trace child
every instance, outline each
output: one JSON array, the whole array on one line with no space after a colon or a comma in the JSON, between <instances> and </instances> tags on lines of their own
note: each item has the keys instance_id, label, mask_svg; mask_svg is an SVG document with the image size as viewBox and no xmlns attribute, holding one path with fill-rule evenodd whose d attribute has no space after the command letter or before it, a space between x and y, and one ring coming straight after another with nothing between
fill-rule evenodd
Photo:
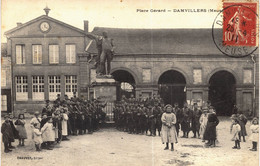
<instances>
[{"instance_id":1,"label":"child","mask_svg":"<svg viewBox=\"0 0 260 166\"><path fill-rule=\"evenodd\" d=\"M41 144L43 143L42 138L41 134L42 136L42 134L38 125L36 124L34 124L33 135L33 139L35 143L36 151L41 151Z\"/></svg>"},{"instance_id":2,"label":"child","mask_svg":"<svg viewBox=\"0 0 260 166\"><path fill-rule=\"evenodd\" d=\"M208 119L207 115L208 111L208 108L207 107L203 107L203 113L200 118L199 123L200 121L200 131L199 132L202 137L200 138L202 138L202 142L205 142L204 135L204 133L206 129Z\"/></svg>"},{"instance_id":3,"label":"child","mask_svg":"<svg viewBox=\"0 0 260 166\"><path fill-rule=\"evenodd\" d=\"M241 130L241 127L240 127L238 119L232 119L232 125L233 123L231 131L233 135L232 141L235 141L235 147L234 145L233 149L240 149L240 145L239 134Z\"/></svg>"},{"instance_id":4,"label":"child","mask_svg":"<svg viewBox=\"0 0 260 166\"><path fill-rule=\"evenodd\" d=\"M67 113L67 109L65 107L61 110L62 118L62 123L61 121L62 129L62 140L70 140L67 138L68 132L67 133L68 130L68 118L69 120Z\"/></svg>"},{"instance_id":5,"label":"child","mask_svg":"<svg viewBox=\"0 0 260 166\"><path fill-rule=\"evenodd\" d=\"M14 139L19 139L19 134L17 130L14 125L13 120L14 116L10 113L9 114L9 123L11 127L13 133ZM9 148L12 149L10 148L14 149L16 147L12 146L12 144L11 143L16 141L14 140L13 140L9 142Z\"/></svg>"},{"instance_id":6,"label":"child","mask_svg":"<svg viewBox=\"0 0 260 166\"><path fill-rule=\"evenodd\" d=\"M19 118L15 121L16 129L19 133L19 145L17 146L24 146L24 140L27 139L27 133L25 127L25 122L24 118L25 120L24 114L19 114L18 117Z\"/></svg>"},{"instance_id":7,"label":"child","mask_svg":"<svg viewBox=\"0 0 260 166\"><path fill-rule=\"evenodd\" d=\"M53 122L51 117L47 117L49 118L48 121L41 129L43 142L45 142L46 148L48 150L52 150L51 145L55 140L55 130L54 132L55 127L53 127L53 123L51 122Z\"/></svg>"},{"instance_id":8,"label":"child","mask_svg":"<svg viewBox=\"0 0 260 166\"><path fill-rule=\"evenodd\" d=\"M243 138L243 142L246 142L245 137L246 135L247 137L246 126L245 128L247 121L247 119L245 115L241 112L240 113L240 114L238 118L239 124L241 128L241 130L239 134L239 139L241 142L241 135Z\"/></svg>"},{"instance_id":9,"label":"child","mask_svg":"<svg viewBox=\"0 0 260 166\"><path fill-rule=\"evenodd\" d=\"M162 114L161 120L162 122L162 131L161 136L163 145L166 141L166 146L164 150L170 149L169 148L169 141L171 144L171 151L174 151L173 143L176 142L177 144L177 136L176 129L175 125L177 120L175 115L173 112L172 114L173 108L172 106L168 104L165 107L166 112Z\"/></svg>"},{"instance_id":10,"label":"child","mask_svg":"<svg viewBox=\"0 0 260 166\"><path fill-rule=\"evenodd\" d=\"M253 151L257 151L258 134L259 132L259 125L258 118L253 118L252 123L252 125L250 127L251 132L252 132L250 136L250 140L251 140L253 145L252 149L249 150Z\"/></svg>"},{"instance_id":11,"label":"child","mask_svg":"<svg viewBox=\"0 0 260 166\"><path fill-rule=\"evenodd\" d=\"M9 149L9 143L12 141L14 141L14 137L12 129L10 124L10 120L8 115L5 115L4 120L5 120L1 127L2 139L2 140L4 144L4 152L7 153L12 151L13 150Z\"/></svg>"}]
</instances>

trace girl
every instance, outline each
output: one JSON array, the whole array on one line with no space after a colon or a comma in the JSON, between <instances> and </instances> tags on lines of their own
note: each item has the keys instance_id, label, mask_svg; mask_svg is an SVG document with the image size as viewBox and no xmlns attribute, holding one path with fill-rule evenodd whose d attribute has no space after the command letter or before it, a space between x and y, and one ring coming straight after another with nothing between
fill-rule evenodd
<instances>
[{"instance_id":1,"label":"girl","mask_svg":"<svg viewBox=\"0 0 260 166\"><path fill-rule=\"evenodd\" d=\"M68 124L67 126L69 118L68 119L67 110L65 107L61 110L62 118L62 123L61 121L62 129L62 140L70 140L67 138L68 132L67 133L68 130Z\"/></svg>"},{"instance_id":2,"label":"girl","mask_svg":"<svg viewBox=\"0 0 260 166\"><path fill-rule=\"evenodd\" d=\"M233 149L240 149L240 145L239 134L241 130L241 127L240 127L238 119L232 119L232 125L233 123L231 131L233 135L232 141L235 141L235 147L234 145Z\"/></svg>"},{"instance_id":3,"label":"girl","mask_svg":"<svg viewBox=\"0 0 260 166\"><path fill-rule=\"evenodd\" d=\"M42 138L41 134L42 136L42 134L38 125L36 124L34 124L33 135L33 139L35 143L36 151L41 151L41 144L43 143Z\"/></svg>"},{"instance_id":4,"label":"girl","mask_svg":"<svg viewBox=\"0 0 260 166\"><path fill-rule=\"evenodd\" d=\"M161 120L162 122L162 131L161 136L163 145L165 142L166 144L165 150L169 149L169 141L171 144L171 151L174 151L174 147L173 146L174 142L177 143L177 136L176 129L175 125L177 121L176 117L174 113L172 113L173 109L173 107L169 104L165 106L165 108L166 112L162 114Z\"/></svg>"},{"instance_id":5,"label":"girl","mask_svg":"<svg viewBox=\"0 0 260 166\"><path fill-rule=\"evenodd\" d=\"M204 135L206 128L208 119L207 115L208 113L208 109L209 108L205 107L203 109L203 114L201 116L199 122L200 120L200 131L199 132L202 137L202 142L205 142Z\"/></svg>"},{"instance_id":6,"label":"girl","mask_svg":"<svg viewBox=\"0 0 260 166\"><path fill-rule=\"evenodd\" d=\"M16 129L19 133L19 145L17 146L24 146L24 140L27 139L27 133L25 127L25 122L24 118L25 120L24 114L19 114L18 117L19 118L15 121Z\"/></svg>"},{"instance_id":7,"label":"girl","mask_svg":"<svg viewBox=\"0 0 260 166\"><path fill-rule=\"evenodd\" d=\"M51 117L50 116L48 121L41 129L43 142L45 142L46 148L48 150L52 150L51 146L50 148L51 144L55 141L55 127L53 127L53 122Z\"/></svg>"},{"instance_id":8,"label":"girl","mask_svg":"<svg viewBox=\"0 0 260 166\"><path fill-rule=\"evenodd\" d=\"M251 132L252 132L250 136L250 140L251 140L253 145L252 149L249 150L253 151L257 151L258 134L259 130L259 125L258 118L253 118L252 123L252 125L250 127Z\"/></svg>"}]
</instances>

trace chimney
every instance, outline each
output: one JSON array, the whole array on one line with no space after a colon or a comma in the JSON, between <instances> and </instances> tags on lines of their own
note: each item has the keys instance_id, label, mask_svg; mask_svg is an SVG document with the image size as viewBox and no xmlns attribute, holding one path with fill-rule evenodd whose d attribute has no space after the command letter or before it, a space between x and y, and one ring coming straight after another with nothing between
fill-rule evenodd
<instances>
[{"instance_id":1,"label":"chimney","mask_svg":"<svg viewBox=\"0 0 260 166\"><path fill-rule=\"evenodd\" d=\"M17 27L23 26L22 25L22 23L21 22L17 22Z\"/></svg>"},{"instance_id":2,"label":"chimney","mask_svg":"<svg viewBox=\"0 0 260 166\"><path fill-rule=\"evenodd\" d=\"M85 20L84 23L84 30L87 34L89 29L88 25L89 27L89 22Z\"/></svg>"}]
</instances>

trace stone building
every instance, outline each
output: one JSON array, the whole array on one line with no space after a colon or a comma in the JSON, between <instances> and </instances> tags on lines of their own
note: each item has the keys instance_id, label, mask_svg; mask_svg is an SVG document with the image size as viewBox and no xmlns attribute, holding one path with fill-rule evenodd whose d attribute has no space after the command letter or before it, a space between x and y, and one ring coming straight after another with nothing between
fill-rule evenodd
<instances>
[{"instance_id":1,"label":"stone building","mask_svg":"<svg viewBox=\"0 0 260 166\"><path fill-rule=\"evenodd\" d=\"M130 29L104 28L96 27L91 33L101 35L103 31L107 32L109 37L113 38L116 48L116 53L112 62L112 69L111 73L120 84L118 88L117 99L120 99L123 93L127 96L133 94L138 98L140 94L144 97L152 96L154 94L160 94L166 103L172 104L178 102L181 107L184 101L191 103L196 101L201 105L210 100L216 108L219 115L231 115L233 104L237 104L240 110L249 115L258 114L259 106L259 98L258 94L259 90L259 68L258 50L252 55L242 58L232 58L222 54L215 46L211 36L211 29ZM93 89L90 84L95 81L95 70L93 66L94 61L90 62L90 57L97 53L95 42L85 36L88 31L88 22L84 20L84 30L82 30L45 15L44 15L23 24L19 23L16 28L10 30L5 33L7 40L7 55L11 55L13 64L12 73L12 87L13 91L12 95L13 107L14 110L25 109L32 112L36 110L40 110L46 99L54 100L57 94L61 94L61 98L66 94L70 97L74 91L77 95L89 100L93 95Z\"/></svg>"},{"instance_id":2,"label":"stone building","mask_svg":"<svg viewBox=\"0 0 260 166\"><path fill-rule=\"evenodd\" d=\"M1 112L4 113L8 113L12 111L12 107L11 92L11 87L12 83L11 78L12 73L11 72L11 58L7 53L7 45L6 43L2 43L1 46Z\"/></svg>"},{"instance_id":3,"label":"stone building","mask_svg":"<svg viewBox=\"0 0 260 166\"><path fill-rule=\"evenodd\" d=\"M109 37L113 38L116 48L116 54L113 60L111 73L118 82L126 82L132 85L133 93L137 98L140 94L147 97L159 93L166 103L174 104L176 101L182 106L183 102L187 101L192 104L194 101L202 105L211 100L212 105L216 107L218 115L230 115L234 104L236 104L241 111L248 115L253 115L253 111L259 108L258 102L259 78L257 65L259 64L257 51L253 55L243 58L232 58L222 54L214 44L211 35L212 29L124 29L95 27L92 33L100 36L104 30L109 34ZM91 54L96 54L95 43L92 42L86 51ZM96 72L92 69L92 73Z\"/></svg>"},{"instance_id":4,"label":"stone building","mask_svg":"<svg viewBox=\"0 0 260 166\"><path fill-rule=\"evenodd\" d=\"M12 59L12 83L13 81L12 87L13 91L12 96L14 111L26 109L29 113L37 110L40 111L45 102L46 99L52 100L56 99L57 94L61 94L62 98L65 94L71 97L74 91L78 93L79 67L79 60L77 54L84 51L85 47L85 31L72 26L58 20L52 18L47 15L43 15L23 24L18 22L17 27L5 32L7 39L7 55L10 55Z\"/></svg>"}]
</instances>

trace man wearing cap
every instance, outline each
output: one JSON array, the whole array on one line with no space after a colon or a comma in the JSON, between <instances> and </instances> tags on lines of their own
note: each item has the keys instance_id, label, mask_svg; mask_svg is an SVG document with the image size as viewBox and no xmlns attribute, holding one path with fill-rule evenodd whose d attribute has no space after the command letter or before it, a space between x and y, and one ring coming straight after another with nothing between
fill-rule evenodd
<instances>
[{"instance_id":1,"label":"man wearing cap","mask_svg":"<svg viewBox=\"0 0 260 166\"><path fill-rule=\"evenodd\" d=\"M57 94L57 97L55 101L54 100L54 104L60 103L61 101L60 94Z\"/></svg>"},{"instance_id":2,"label":"man wearing cap","mask_svg":"<svg viewBox=\"0 0 260 166\"><path fill-rule=\"evenodd\" d=\"M182 112L183 118L181 124L181 128L183 132L183 136L181 137L185 138L188 138L188 136L190 129L190 124L191 120L190 115L190 108L189 110L187 102L184 102L184 106L182 110Z\"/></svg>"},{"instance_id":3,"label":"man wearing cap","mask_svg":"<svg viewBox=\"0 0 260 166\"><path fill-rule=\"evenodd\" d=\"M183 119L182 118L182 112L180 108L179 107L178 103L176 102L174 103L173 112L176 116L176 118L177 120L175 125L176 127L177 136L179 136L179 134L180 124Z\"/></svg>"},{"instance_id":4,"label":"man wearing cap","mask_svg":"<svg viewBox=\"0 0 260 166\"><path fill-rule=\"evenodd\" d=\"M156 128L157 116L162 112L160 106L159 108L159 104L157 100L153 100L155 101L153 102L154 106L151 110L150 116L149 121L150 119L150 130L151 134L149 135L156 136Z\"/></svg>"},{"instance_id":5,"label":"man wearing cap","mask_svg":"<svg viewBox=\"0 0 260 166\"><path fill-rule=\"evenodd\" d=\"M48 116L51 116L52 114L52 107L50 105L50 100L46 100L46 105L42 110L42 115L45 114Z\"/></svg>"},{"instance_id":6,"label":"man wearing cap","mask_svg":"<svg viewBox=\"0 0 260 166\"><path fill-rule=\"evenodd\" d=\"M202 113L200 109L198 107L197 103L194 103L194 106L192 112L192 128L191 126L194 135L193 138L196 138L196 134L198 134L198 137L200 137L199 128L200 130L200 125L199 120Z\"/></svg>"}]
</instances>

